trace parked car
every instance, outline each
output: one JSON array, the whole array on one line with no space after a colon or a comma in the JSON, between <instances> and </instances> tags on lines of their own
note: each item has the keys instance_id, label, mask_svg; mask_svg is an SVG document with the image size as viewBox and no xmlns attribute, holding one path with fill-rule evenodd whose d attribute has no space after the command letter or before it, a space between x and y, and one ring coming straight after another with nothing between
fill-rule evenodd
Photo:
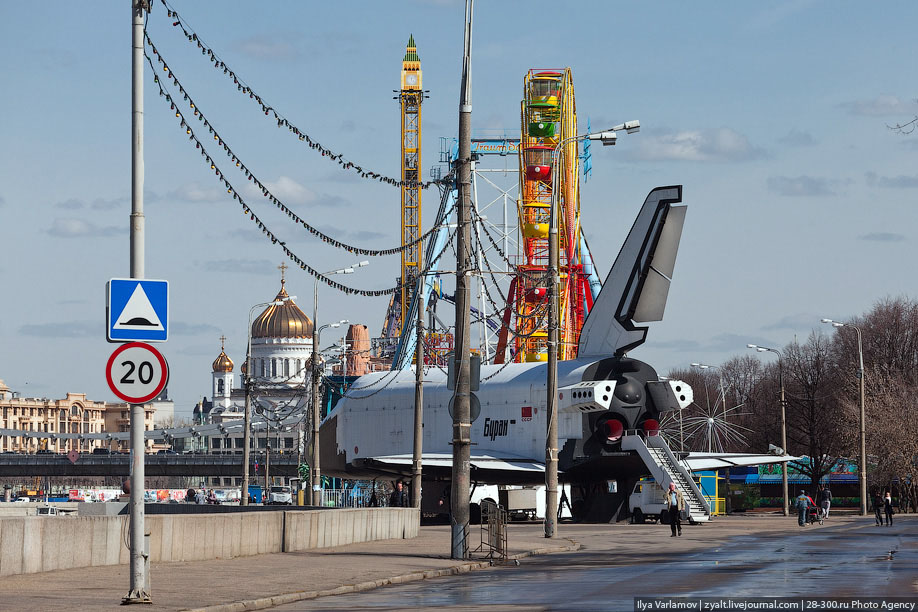
<instances>
[{"instance_id":1,"label":"parked car","mask_svg":"<svg viewBox=\"0 0 918 612\"><path fill-rule=\"evenodd\" d=\"M290 486L271 486L269 492L267 504L277 504L292 505L293 502L292 497L292 491Z\"/></svg>"},{"instance_id":2,"label":"parked car","mask_svg":"<svg viewBox=\"0 0 918 612\"><path fill-rule=\"evenodd\" d=\"M29 497L21 496L12 501L22 503L27 503L31 501Z\"/></svg>"}]
</instances>

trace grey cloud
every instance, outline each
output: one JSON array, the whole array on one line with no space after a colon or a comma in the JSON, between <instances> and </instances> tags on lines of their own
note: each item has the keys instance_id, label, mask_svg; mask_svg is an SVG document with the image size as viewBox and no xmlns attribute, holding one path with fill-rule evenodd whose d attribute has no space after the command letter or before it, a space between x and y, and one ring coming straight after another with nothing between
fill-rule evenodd
<instances>
[{"instance_id":1,"label":"grey cloud","mask_svg":"<svg viewBox=\"0 0 918 612\"><path fill-rule=\"evenodd\" d=\"M71 198L55 204L53 205L57 208L72 210L82 209L86 203L79 199L75 198Z\"/></svg>"},{"instance_id":2,"label":"grey cloud","mask_svg":"<svg viewBox=\"0 0 918 612\"><path fill-rule=\"evenodd\" d=\"M864 175L868 185L872 187L877 187L899 189L905 189L918 188L918 175L914 176L899 175L894 177L888 177L880 176L873 172L869 172Z\"/></svg>"},{"instance_id":3,"label":"grey cloud","mask_svg":"<svg viewBox=\"0 0 918 612\"><path fill-rule=\"evenodd\" d=\"M342 241L353 240L374 240L387 237L389 234L367 230L360 230L352 231L334 226L324 225L316 228L324 233L332 237Z\"/></svg>"},{"instance_id":4,"label":"grey cloud","mask_svg":"<svg viewBox=\"0 0 918 612\"><path fill-rule=\"evenodd\" d=\"M296 59L301 55L293 42L299 42L300 36L290 33L275 33L270 35L264 34L253 36L233 44L234 49L244 54L259 60L291 61Z\"/></svg>"},{"instance_id":5,"label":"grey cloud","mask_svg":"<svg viewBox=\"0 0 918 612\"><path fill-rule=\"evenodd\" d=\"M678 131L656 130L647 130L634 145L633 152L629 156L635 159L644 160L709 161L744 161L764 157L764 152L750 143L746 136L730 128L716 128L712 129Z\"/></svg>"},{"instance_id":6,"label":"grey cloud","mask_svg":"<svg viewBox=\"0 0 918 612\"><path fill-rule=\"evenodd\" d=\"M340 196L328 194L321 194L315 198L311 204L317 206L334 207L334 208L350 206L350 202Z\"/></svg>"},{"instance_id":7,"label":"grey cloud","mask_svg":"<svg viewBox=\"0 0 918 612\"><path fill-rule=\"evenodd\" d=\"M861 116L869 116L873 117L913 115L918 108L913 100L909 102L901 100L896 96L886 95L882 95L875 98L867 100L859 100L845 103L840 106L850 114Z\"/></svg>"},{"instance_id":8,"label":"grey cloud","mask_svg":"<svg viewBox=\"0 0 918 612\"><path fill-rule=\"evenodd\" d=\"M105 332L104 325L102 321L94 323L83 321L73 321L69 322L34 324L28 324L19 327L18 331L20 335L48 338L82 338L93 337L98 338L104 336Z\"/></svg>"},{"instance_id":9,"label":"grey cloud","mask_svg":"<svg viewBox=\"0 0 918 612\"><path fill-rule=\"evenodd\" d=\"M813 177L801 175L797 177L782 177L784 176L770 177L767 180L767 186L769 190L783 196L827 196L834 195L835 191L830 188L828 179L818 177Z\"/></svg>"},{"instance_id":10,"label":"grey cloud","mask_svg":"<svg viewBox=\"0 0 918 612\"><path fill-rule=\"evenodd\" d=\"M4 206L6 203L5 198L2 196L0 196L0 207Z\"/></svg>"},{"instance_id":11,"label":"grey cloud","mask_svg":"<svg viewBox=\"0 0 918 612\"><path fill-rule=\"evenodd\" d=\"M236 229L229 233L230 237L248 242L262 242L264 239L263 235L260 231L253 229Z\"/></svg>"},{"instance_id":12,"label":"grey cloud","mask_svg":"<svg viewBox=\"0 0 918 612\"><path fill-rule=\"evenodd\" d=\"M87 205L87 202L79 198L72 198L53 204L57 208L72 210L79 210L88 207L98 210L108 210L120 207L129 208L130 202L127 198L121 197L111 199L97 198ZM153 193L144 193L145 200L153 201L157 198Z\"/></svg>"},{"instance_id":13,"label":"grey cloud","mask_svg":"<svg viewBox=\"0 0 918 612\"><path fill-rule=\"evenodd\" d=\"M211 272L224 272L246 274L266 275L272 273L276 266L270 261L264 260L224 259L226 260L220 260L208 261L203 263L204 269Z\"/></svg>"},{"instance_id":14,"label":"grey cloud","mask_svg":"<svg viewBox=\"0 0 918 612\"><path fill-rule=\"evenodd\" d=\"M859 240L878 242L901 242L906 240L905 236L901 234L886 232L876 232L858 236Z\"/></svg>"},{"instance_id":15,"label":"grey cloud","mask_svg":"<svg viewBox=\"0 0 918 612\"><path fill-rule=\"evenodd\" d=\"M760 327L764 331L790 330L811 329L819 322L819 317L810 313L797 313L799 314L787 315L774 322Z\"/></svg>"},{"instance_id":16,"label":"grey cloud","mask_svg":"<svg viewBox=\"0 0 918 612\"><path fill-rule=\"evenodd\" d=\"M778 142L784 145L794 147L805 147L812 146L816 144L815 138L810 133L801 131L794 128L786 135L780 138Z\"/></svg>"},{"instance_id":17,"label":"grey cloud","mask_svg":"<svg viewBox=\"0 0 918 612\"><path fill-rule=\"evenodd\" d=\"M169 325L171 334L182 336L188 336L199 335L207 333L217 334L221 330L212 324L192 324L179 321L170 321Z\"/></svg>"},{"instance_id":18,"label":"grey cloud","mask_svg":"<svg viewBox=\"0 0 918 612\"><path fill-rule=\"evenodd\" d=\"M701 345L698 341L685 339L678 339L674 340L660 342L658 341L648 341L646 346L650 347L670 350L682 352L698 351L701 350Z\"/></svg>"},{"instance_id":19,"label":"grey cloud","mask_svg":"<svg viewBox=\"0 0 918 612\"><path fill-rule=\"evenodd\" d=\"M106 227L101 227L82 219L72 218L54 219L51 228L47 231L50 235L63 238L98 237L102 238L115 236L127 233L128 229L125 227L110 226Z\"/></svg>"},{"instance_id":20,"label":"grey cloud","mask_svg":"<svg viewBox=\"0 0 918 612\"><path fill-rule=\"evenodd\" d=\"M129 206L130 202L128 198L118 198L110 199L96 198L91 205L92 209L103 210L116 209L114 208L123 207L127 210ZM144 201L154 201L156 196L148 192L144 192Z\"/></svg>"},{"instance_id":21,"label":"grey cloud","mask_svg":"<svg viewBox=\"0 0 918 612\"><path fill-rule=\"evenodd\" d=\"M214 344L210 345L200 344L188 346L176 350L176 353L191 356L201 356L216 357L220 351L215 339Z\"/></svg>"},{"instance_id":22,"label":"grey cloud","mask_svg":"<svg viewBox=\"0 0 918 612\"><path fill-rule=\"evenodd\" d=\"M368 231L358 231L350 233L357 239L360 240L375 240L380 239L386 237L386 234L380 232Z\"/></svg>"}]
</instances>

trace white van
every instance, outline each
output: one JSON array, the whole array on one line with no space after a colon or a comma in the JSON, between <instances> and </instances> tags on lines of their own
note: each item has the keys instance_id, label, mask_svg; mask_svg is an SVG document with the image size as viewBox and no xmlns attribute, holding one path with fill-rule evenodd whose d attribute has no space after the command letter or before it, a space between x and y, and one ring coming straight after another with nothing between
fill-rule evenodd
<instances>
[{"instance_id":1,"label":"white van","mask_svg":"<svg viewBox=\"0 0 918 612\"><path fill-rule=\"evenodd\" d=\"M636 483L632 492L629 497L629 506L632 516L632 523L643 524L647 519L658 520L663 523L669 523L669 512L665 497L665 493L657 482L644 480Z\"/></svg>"}]
</instances>

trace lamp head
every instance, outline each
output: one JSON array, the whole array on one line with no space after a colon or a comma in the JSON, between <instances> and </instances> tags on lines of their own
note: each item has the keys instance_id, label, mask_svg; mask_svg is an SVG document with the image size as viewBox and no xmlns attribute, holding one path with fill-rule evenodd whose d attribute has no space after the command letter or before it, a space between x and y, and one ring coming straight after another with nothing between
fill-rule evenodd
<instances>
[{"instance_id":1,"label":"lamp head","mask_svg":"<svg viewBox=\"0 0 918 612\"><path fill-rule=\"evenodd\" d=\"M757 349L759 348L757 345L753 344L747 344L747 348Z\"/></svg>"},{"instance_id":2,"label":"lamp head","mask_svg":"<svg viewBox=\"0 0 918 612\"><path fill-rule=\"evenodd\" d=\"M831 319L827 318L822 318L821 321L823 323L833 323L835 322Z\"/></svg>"}]
</instances>

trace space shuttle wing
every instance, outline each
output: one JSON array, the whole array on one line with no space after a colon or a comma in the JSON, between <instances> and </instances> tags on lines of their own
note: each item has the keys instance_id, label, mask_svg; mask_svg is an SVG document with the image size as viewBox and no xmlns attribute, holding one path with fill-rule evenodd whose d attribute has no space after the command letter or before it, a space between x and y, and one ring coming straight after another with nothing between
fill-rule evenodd
<instances>
[{"instance_id":1,"label":"space shuttle wing","mask_svg":"<svg viewBox=\"0 0 918 612\"><path fill-rule=\"evenodd\" d=\"M544 464L529 458L501 454L473 453L470 458L471 475L473 480L479 479L496 483L502 482L519 484L544 482ZM390 455L362 458L355 461L356 467L381 472L409 475L412 469L412 454L407 454ZM430 476L448 479L452 468L452 455L448 453L423 453L422 458L422 467L425 479Z\"/></svg>"},{"instance_id":2,"label":"space shuttle wing","mask_svg":"<svg viewBox=\"0 0 918 612\"><path fill-rule=\"evenodd\" d=\"M707 453L691 452L682 461L690 471L716 470L734 467L788 462L801 460L801 457L788 455L762 454L720 453Z\"/></svg>"},{"instance_id":3,"label":"space shuttle wing","mask_svg":"<svg viewBox=\"0 0 918 612\"><path fill-rule=\"evenodd\" d=\"M620 355L643 343L646 337L647 327L637 327L635 323L662 320L685 217L686 206L672 206L682 201L682 186L658 187L650 192L622 247L582 328L578 352L579 357Z\"/></svg>"}]
</instances>

